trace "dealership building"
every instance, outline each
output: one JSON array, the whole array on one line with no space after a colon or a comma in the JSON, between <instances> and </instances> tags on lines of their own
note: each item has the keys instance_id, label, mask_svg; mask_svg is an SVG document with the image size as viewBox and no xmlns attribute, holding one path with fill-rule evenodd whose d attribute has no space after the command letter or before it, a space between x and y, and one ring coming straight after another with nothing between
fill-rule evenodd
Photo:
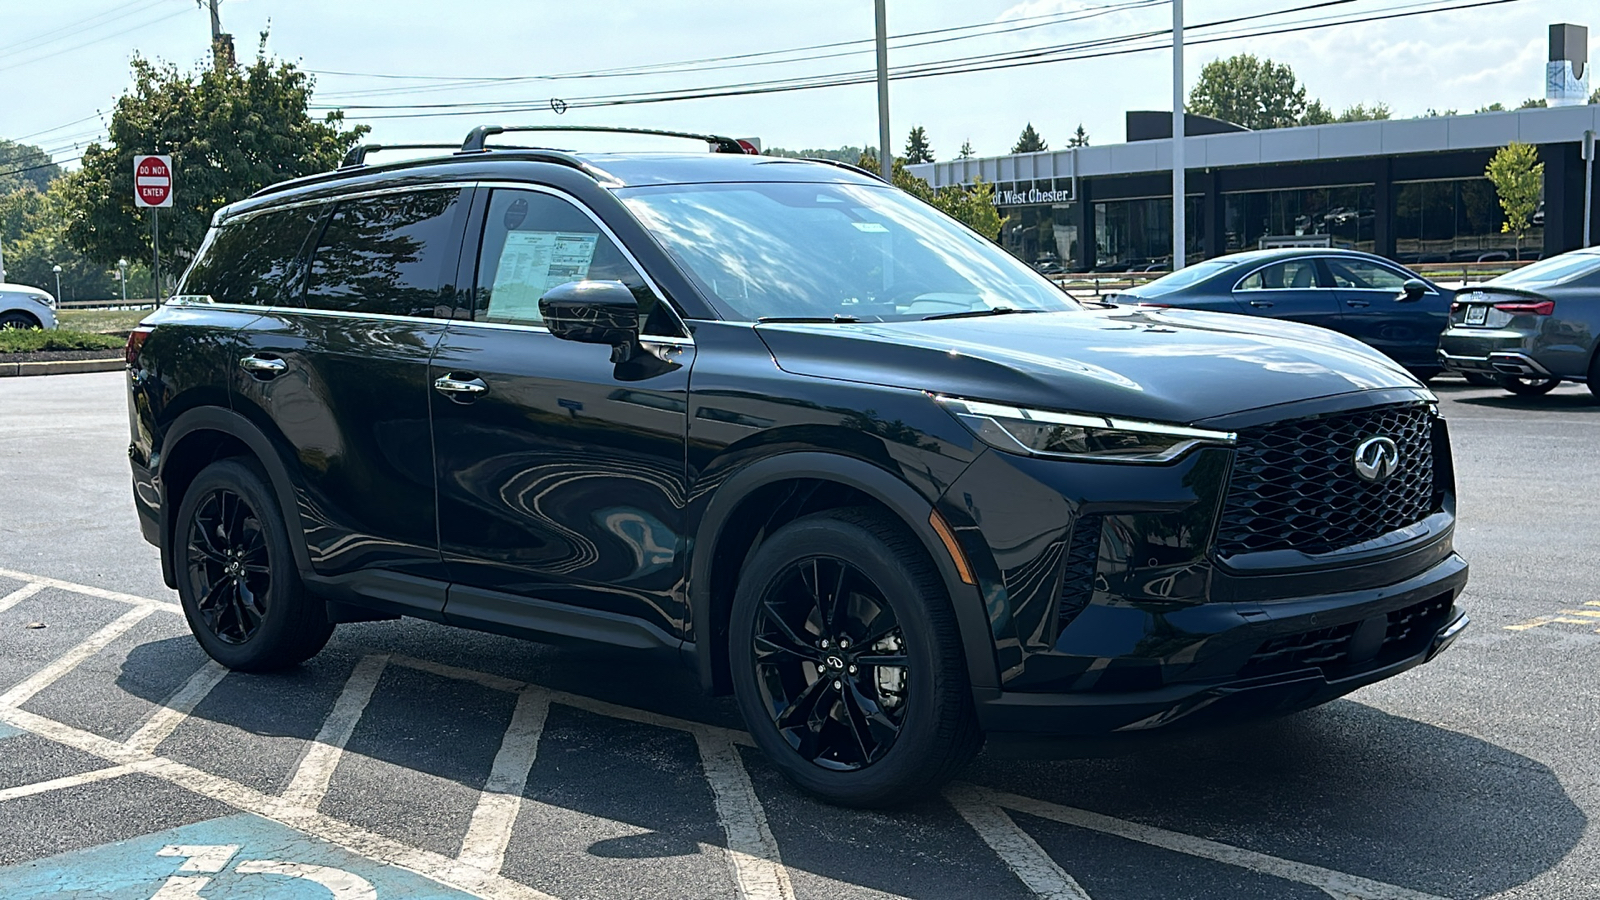
<instances>
[{"instance_id":1,"label":"dealership building","mask_svg":"<svg viewBox=\"0 0 1600 900\"><path fill-rule=\"evenodd\" d=\"M1595 239L1600 241L1600 217L1586 200L1586 175L1594 175L1584 136L1600 131L1600 105L1585 104L1490 113L1348 123L1254 131L1204 117L1189 115L1185 129L1187 252L1189 261L1265 246L1296 245L1346 247L1374 252L1404 263L1461 262L1547 256L1584 246L1586 216ZM1046 271L1120 271L1167 268L1172 258L1171 112L1130 112L1127 143L913 165L909 170L937 187L984 182L994 187L996 204L1005 219L1000 240L1009 251ZM1534 145L1543 164L1543 195L1531 229L1520 239L1502 231L1503 213L1485 170L1495 151L1513 141ZM1587 53L1560 62L1581 72ZM1562 50L1552 29L1552 66Z\"/></svg>"}]
</instances>

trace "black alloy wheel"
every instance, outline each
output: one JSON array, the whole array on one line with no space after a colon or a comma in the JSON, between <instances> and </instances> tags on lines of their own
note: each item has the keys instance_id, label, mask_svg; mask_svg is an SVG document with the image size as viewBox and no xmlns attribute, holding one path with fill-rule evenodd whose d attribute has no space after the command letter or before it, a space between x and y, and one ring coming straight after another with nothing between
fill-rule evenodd
<instances>
[{"instance_id":1,"label":"black alloy wheel","mask_svg":"<svg viewBox=\"0 0 1600 900\"><path fill-rule=\"evenodd\" d=\"M202 499L188 527L188 575L199 613L208 630L225 644L240 645L250 640L259 630L268 611L272 580L262 522L244 499L228 488L215 488Z\"/></svg>"},{"instance_id":2,"label":"black alloy wheel","mask_svg":"<svg viewBox=\"0 0 1600 900\"><path fill-rule=\"evenodd\" d=\"M1535 376L1506 375L1502 383L1505 389L1518 396L1538 396L1547 394L1560 384L1560 379Z\"/></svg>"},{"instance_id":3,"label":"black alloy wheel","mask_svg":"<svg viewBox=\"0 0 1600 900\"><path fill-rule=\"evenodd\" d=\"M11 311L0 314L0 330L11 328L22 329L31 329L40 327L39 322L26 313L18 311Z\"/></svg>"},{"instance_id":4,"label":"black alloy wheel","mask_svg":"<svg viewBox=\"0 0 1600 900\"><path fill-rule=\"evenodd\" d=\"M170 550L178 577L178 594L192 632L207 654L226 667L242 671L270 671L295 665L317 654L330 638L334 627L327 620L325 604L304 589L277 498L264 469L253 459L235 457L211 463L194 478L179 503Z\"/></svg>"},{"instance_id":5,"label":"black alloy wheel","mask_svg":"<svg viewBox=\"0 0 1600 900\"><path fill-rule=\"evenodd\" d=\"M893 745L905 721L908 683L915 675L910 669L900 625L881 590L864 573L847 561L829 557L813 557L791 564L769 587L758 612L754 638L755 667L765 707L785 741L805 760L828 770L853 771L877 762Z\"/></svg>"}]
</instances>

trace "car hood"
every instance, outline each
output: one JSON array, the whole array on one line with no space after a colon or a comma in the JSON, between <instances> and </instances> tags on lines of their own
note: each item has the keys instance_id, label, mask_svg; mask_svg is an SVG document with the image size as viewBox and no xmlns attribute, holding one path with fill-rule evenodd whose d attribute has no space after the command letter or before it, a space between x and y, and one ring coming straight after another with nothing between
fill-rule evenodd
<instances>
[{"instance_id":1,"label":"car hood","mask_svg":"<svg viewBox=\"0 0 1600 900\"><path fill-rule=\"evenodd\" d=\"M884 385L1029 407L1081 411L1160 422L1187 423L1284 403L1362 391L1422 387L1408 373L1379 353L1344 335L1297 323L1184 309L1122 308L890 323L765 323L756 328L782 370L799 375Z\"/></svg>"}]
</instances>

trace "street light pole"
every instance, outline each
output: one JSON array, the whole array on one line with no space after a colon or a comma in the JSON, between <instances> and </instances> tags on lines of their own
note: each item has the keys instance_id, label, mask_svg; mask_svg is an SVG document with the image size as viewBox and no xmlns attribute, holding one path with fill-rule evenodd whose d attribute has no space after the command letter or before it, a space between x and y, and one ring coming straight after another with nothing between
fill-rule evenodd
<instances>
[{"instance_id":1,"label":"street light pole","mask_svg":"<svg viewBox=\"0 0 1600 900\"><path fill-rule=\"evenodd\" d=\"M117 266L119 271L119 281L121 285L121 291L123 304L126 305L127 299L127 291L126 282L127 270L129 263L124 257L118 260Z\"/></svg>"},{"instance_id":2,"label":"street light pole","mask_svg":"<svg viewBox=\"0 0 1600 900\"><path fill-rule=\"evenodd\" d=\"M877 76L880 148L879 153L880 172L885 181L892 181L893 154L891 145L889 112L887 51L886 0L875 0Z\"/></svg>"},{"instance_id":3,"label":"street light pole","mask_svg":"<svg viewBox=\"0 0 1600 900\"><path fill-rule=\"evenodd\" d=\"M1173 13L1172 46L1173 81L1172 88L1173 116L1172 120L1173 214L1173 254L1172 271L1176 272L1186 265L1186 231L1185 136L1183 41L1184 34L1183 17L1183 0L1171 0Z\"/></svg>"},{"instance_id":4,"label":"street light pole","mask_svg":"<svg viewBox=\"0 0 1600 900\"><path fill-rule=\"evenodd\" d=\"M55 296L57 307L61 303L62 297L60 282L62 267L58 264L53 266L52 270L55 276L56 292Z\"/></svg>"}]
</instances>

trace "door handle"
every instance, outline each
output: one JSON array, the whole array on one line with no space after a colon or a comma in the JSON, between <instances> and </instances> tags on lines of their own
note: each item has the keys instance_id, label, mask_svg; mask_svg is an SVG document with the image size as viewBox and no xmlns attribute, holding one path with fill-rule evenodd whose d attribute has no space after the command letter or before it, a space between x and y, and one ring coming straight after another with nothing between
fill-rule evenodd
<instances>
[{"instance_id":1,"label":"door handle","mask_svg":"<svg viewBox=\"0 0 1600 900\"><path fill-rule=\"evenodd\" d=\"M1255 308L1260 308L1264 309L1273 307L1274 303L1271 301L1257 300L1249 301L1249 305Z\"/></svg>"},{"instance_id":2,"label":"door handle","mask_svg":"<svg viewBox=\"0 0 1600 900\"><path fill-rule=\"evenodd\" d=\"M488 392L488 385L478 377L458 377L457 373L451 373L438 378L434 383L434 388L442 393L449 395L460 395L464 397L469 397Z\"/></svg>"},{"instance_id":3,"label":"door handle","mask_svg":"<svg viewBox=\"0 0 1600 900\"><path fill-rule=\"evenodd\" d=\"M1353 308L1366 308L1370 306L1370 302L1363 300L1346 300L1347 305Z\"/></svg>"},{"instance_id":4,"label":"door handle","mask_svg":"<svg viewBox=\"0 0 1600 900\"><path fill-rule=\"evenodd\" d=\"M283 372L288 368L285 360L278 358L265 358L252 355L239 359L239 367L255 376L263 378L272 378Z\"/></svg>"}]
</instances>

